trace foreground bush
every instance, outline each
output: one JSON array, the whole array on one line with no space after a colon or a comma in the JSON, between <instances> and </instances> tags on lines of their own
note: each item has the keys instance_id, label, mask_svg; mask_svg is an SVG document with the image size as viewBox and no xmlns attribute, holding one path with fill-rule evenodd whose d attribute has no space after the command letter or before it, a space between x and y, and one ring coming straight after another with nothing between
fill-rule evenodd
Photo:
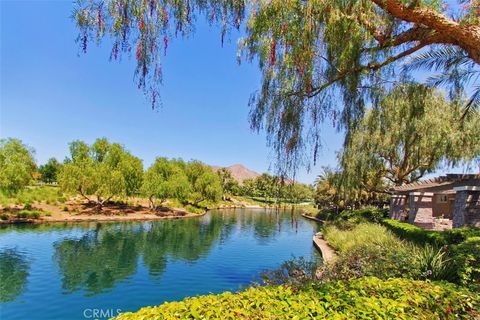
<instances>
[{"instance_id":1,"label":"foreground bush","mask_svg":"<svg viewBox=\"0 0 480 320\"><path fill-rule=\"evenodd\" d=\"M252 287L246 290L235 294L228 292L217 295L210 295L188 298L180 302L171 302L155 307L146 307L135 313L123 313L117 319L125 320L140 319L190 319L195 318L218 319L309 319L313 318L344 319L439 319L454 318L473 319L480 311L480 303L476 294L451 284L439 283L430 283L401 279L391 279L384 281L377 278L364 278L346 282L341 281L297 291L289 287L282 286L272 287Z\"/></svg>"},{"instance_id":2,"label":"foreground bush","mask_svg":"<svg viewBox=\"0 0 480 320\"><path fill-rule=\"evenodd\" d=\"M445 247L449 257L454 263L455 281L463 285L475 288L480 288L480 228L463 228L444 231L428 231L407 223L389 219L385 219L382 223L390 230L400 237L414 242L421 245L427 243Z\"/></svg>"},{"instance_id":3,"label":"foreground bush","mask_svg":"<svg viewBox=\"0 0 480 320\"><path fill-rule=\"evenodd\" d=\"M338 257L333 264L326 266L325 276L330 279L339 280L365 276L373 276L385 279L393 277L398 277L416 279L445 280L453 282L459 282L454 270L455 264L447 255L444 249L431 246L417 246L410 242L403 241L397 237L381 225L369 223L362 223L351 229L343 230L330 224L324 228L324 234L329 244L337 250Z\"/></svg>"},{"instance_id":4,"label":"foreground bush","mask_svg":"<svg viewBox=\"0 0 480 320\"><path fill-rule=\"evenodd\" d=\"M459 244L452 246L451 250L451 254L455 262L456 271L459 278L460 283L466 286L470 286L480 291L480 237L472 237Z\"/></svg>"}]
</instances>

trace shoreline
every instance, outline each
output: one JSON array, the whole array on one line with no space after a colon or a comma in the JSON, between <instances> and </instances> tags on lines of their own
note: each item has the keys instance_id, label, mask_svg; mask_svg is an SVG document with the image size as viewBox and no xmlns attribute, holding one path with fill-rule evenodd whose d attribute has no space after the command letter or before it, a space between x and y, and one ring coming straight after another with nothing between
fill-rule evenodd
<instances>
[{"instance_id":1,"label":"shoreline","mask_svg":"<svg viewBox=\"0 0 480 320\"><path fill-rule=\"evenodd\" d=\"M301 216L307 219L312 220L323 224L326 222L323 220L319 219L315 217L313 217L305 213L302 213Z\"/></svg>"},{"instance_id":2,"label":"shoreline","mask_svg":"<svg viewBox=\"0 0 480 320\"><path fill-rule=\"evenodd\" d=\"M187 213L184 215L172 215L160 216L153 214L147 214L117 215L108 216L106 215L81 215L67 216L60 218L56 217L43 217L40 219L15 219L7 221L0 221L0 225L17 225L59 223L70 223L93 222L125 222L146 221L169 220L173 220L187 218L203 217L207 212L206 210L204 213Z\"/></svg>"},{"instance_id":3,"label":"shoreline","mask_svg":"<svg viewBox=\"0 0 480 320\"><path fill-rule=\"evenodd\" d=\"M87 214L69 215L65 214L61 216L43 216L39 219L32 219L26 218L6 220L0 220L0 226L5 225L30 225L37 224L60 223L70 223L93 222L124 222L147 221L169 220L173 220L195 218L204 216L207 213L212 210L239 209L269 209L272 207L264 207L257 205L240 205L236 206L230 206L211 208L207 208L205 212L201 213L195 213L184 211L176 210L173 212L180 212L185 214L177 215L165 215L163 216L152 213L143 213L139 214L132 213L124 215Z\"/></svg>"},{"instance_id":4,"label":"shoreline","mask_svg":"<svg viewBox=\"0 0 480 320\"><path fill-rule=\"evenodd\" d=\"M312 241L316 249L320 251L324 263L328 263L334 261L337 257L336 251L335 251L323 237L323 235L321 232L317 232L313 237ZM325 221L309 215L305 213L302 213L301 216L307 219L324 224L326 222Z\"/></svg>"}]
</instances>

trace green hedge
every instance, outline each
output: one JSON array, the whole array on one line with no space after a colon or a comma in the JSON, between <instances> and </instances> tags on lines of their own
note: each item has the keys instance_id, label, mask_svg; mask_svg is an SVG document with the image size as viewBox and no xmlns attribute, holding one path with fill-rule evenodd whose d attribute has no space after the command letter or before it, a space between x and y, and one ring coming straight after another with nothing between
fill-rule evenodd
<instances>
[{"instance_id":1,"label":"green hedge","mask_svg":"<svg viewBox=\"0 0 480 320\"><path fill-rule=\"evenodd\" d=\"M125 320L142 319L306 319L311 318L350 319L436 319L456 318L473 319L480 311L480 302L476 294L451 284L441 283L431 283L401 279L391 279L384 281L371 277L367 277L347 282L340 281L322 285L314 288L296 291L290 287L281 286L275 287L251 287L244 291L235 294L228 292L217 295L210 295L188 298L180 302L169 302L156 307L146 307L134 313L122 313L117 319Z\"/></svg>"},{"instance_id":2,"label":"green hedge","mask_svg":"<svg viewBox=\"0 0 480 320\"><path fill-rule=\"evenodd\" d=\"M389 219L386 219L381 222L384 225L402 239L407 239L421 245L428 243L439 246L444 246L448 248L449 257L455 262L455 270L460 284L474 288L480 288L480 228L461 228L442 231L428 231L407 223Z\"/></svg>"},{"instance_id":3,"label":"green hedge","mask_svg":"<svg viewBox=\"0 0 480 320\"><path fill-rule=\"evenodd\" d=\"M357 222L362 221L377 222L381 221L388 216L388 209L368 208L363 209L351 210L344 210L338 214L330 210L322 210L315 216L319 219L327 221L348 221Z\"/></svg>"},{"instance_id":4,"label":"green hedge","mask_svg":"<svg viewBox=\"0 0 480 320\"><path fill-rule=\"evenodd\" d=\"M403 239L409 240L421 244L429 243L433 245L438 245L442 246L444 245L459 244L472 237L480 237L480 228L459 228L443 231L432 231L426 230L408 223L390 219L385 219L380 222L384 225L398 236Z\"/></svg>"}]
</instances>

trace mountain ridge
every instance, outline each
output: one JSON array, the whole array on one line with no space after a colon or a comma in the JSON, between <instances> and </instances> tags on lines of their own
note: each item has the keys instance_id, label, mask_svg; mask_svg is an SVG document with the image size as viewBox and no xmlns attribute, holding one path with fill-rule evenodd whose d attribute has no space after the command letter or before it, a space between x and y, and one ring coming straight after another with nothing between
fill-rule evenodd
<instances>
[{"instance_id":1,"label":"mountain ridge","mask_svg":"<svg viewBox=\"0 0 480 320\"><path fill-rule=\"evenodd\" d=\"M213 169L217 171L223 168L224 168L229 171L234 179L241 184L247 179L253 179L261 175L261 174L255 171L248 168L242 164L237 163L226 167L216 166L212 166Z\"/></svg>"}]
</instances>

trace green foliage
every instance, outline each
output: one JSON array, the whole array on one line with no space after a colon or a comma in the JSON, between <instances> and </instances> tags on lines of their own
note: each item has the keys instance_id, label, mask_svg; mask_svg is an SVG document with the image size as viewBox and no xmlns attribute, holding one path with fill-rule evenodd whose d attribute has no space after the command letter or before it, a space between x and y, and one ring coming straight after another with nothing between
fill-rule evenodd
<instances>
[{"instance_id":1,"label":"green foliage","mask_svg":"<svg viewBox=\"0 0 480 320\"><path fill-rule=\"evenodd\" d=\"M362 184L369 174L375 175L380 179L387 179L395 185L414 182L437 169L447 160L449 164L454 164L462 160L469 161L479 156L478 137L480 133L480 114L474 112L463 122L459 121L462 112L459 103L447 102L443 94L436 89L413 83L405 83L394 87L388 93L381 97L376 107L367 112L363 120L350 137L341 157L344 178L342 183L357 185L362 188L368 187Z\"/></svg>"},{"instance_id":2,"label":"green foliage","mask_svg":"<svg viewBox=\"0 0 480 320\"><path fill-rule=\"evenodd\" d=\"M169 198L177 199L184 203L190 189L190 185L185 170L186 164L181 160L169 160L166 158L157 158L150 168L145 172L143 181L142 192L149 197L151 207L155 209L156 208L155 199L159 200L161 205Z\"/></svg>"},{"instance_id":3,"label":"green foliage","mask_svg":"<svg viewBox=\"0 0 480 320\"><path fill-rule=\"evenodd\" d=\"M323 172L317 178L315 182L315 196L314 194L315 203L322 209L338 211L348 208L355 208L383 204L387 199L386 194L378 191L386 190L387 186L381 176L369 173L363 176L361 181L357 183L346 183L345 178L345 174L340 170L335 170L328 167L323 167Z\"/></svg>"},{"instance_id":4,"label":"green foliage","mask_svg":"<svg viewBox=\"0 0 480 320\"><path fill-rule=\"evenodd\" d=\"M11 138L0 139L0 191L9 195L13 195L17 193L25 187L32 181L36 166L35 162L33 158L34 150L21 142L20 140Z\"/></svg>"},{"instance_id":5,"label":"green foliage","mask_svg":"<svg viewBox=\"0 0 480 320\"><path fill-rule=\"evenodd\" d=\"M45 182L46 183L50 183L57 182L57 177L58 173L61 169L61 164L54 158L50 158L47 162L46 164L40 166L39 168L39 172L41 175L41 181Z\"/></svg>"},{"instance_id":6,"label":"green foliage","mask_svg":"<svg viewBox=\"0 0 480 320\"><path fill-rule=\"evenodd\" d=\"M233 177L230 171L225 168L222 168L217 171L217 173L219 176L222 188L222 200L225 200L233 195L238 194L239 194L240 190L240 188L239 184Z\"/></svg>"},{"instance_id":7,"label":"green foliage","mask_svg":"<svg viewBox=\"0 0 480 320\"><path fill-rule=\"evenodd\" d=\"M100 206L114 197L122 198L127 196L131 196L137 193L141 186L143 175L143 166L141 160L133 156L119 144L115 143L110 143L104 138L98 139L90 146L81 141L73 141L70 145L70 152L71 156L64 165L58 177L59 183L62 189L66 192L79 194L89 201L94 201ZM96 196L96 201L88 197L92 195Z\"/></svg>"},{"instance_id":8,"label":"green foliage","mask_svg":"<svg viewBox=\"0 0 480 320\"><path fill-rule=\"evenodd\" d=\"M305 163L305 150L311 151L316 159L321 139L320 129L327 118L349 129L355 128L368 102L375 103L381 91L402 77L398 72L402 58L411 56L422 49L443 47L452 48L461 53L460 59L448 59L449 63L426 64L431 72L439 71L446 75L441 83L458 95L466 85L475 84L480 57L477 32L478 19L478 5L472 1L464 1L466 5L460 10L455 10L455 18L450 18L449 2L442 1L403 1L395 3L387 1L357 1L323 0L307 1L181 0L177 1L109 0L100 2L81 0L75 5L74 16L79 31L78 42L85 53L89 42L97 43L108 36L112 45L111 59L134 51L136 59L135 77L138 87L145 91L154 109L158 104L159 87L162 81L162 60L173 35L187 36L195 29L194 23L201 14L210 22L220 23L222 43L228 26L240 27L245 20L246 35L239 43L239 60L258 61L262 76L262 88L252 95L250 121L253 128L266 130L269 143L284 171L292 170ZM478 89L475 85L472 100L479 101ZM429 24L419 23L426 20L428 15Z\"/></svg>"},{"instance_id":9,"label":"green foliage","mask_svg":"<svg viewBox=\"0 0 480 320\"><path fill-rule=\"evenodd\" d=\"M39 219L43 212L42 211L34 210L27 210L23 209L25 210L20 210L16 215L17 218L22 219Z\"/></svg>"},{"instance_id":10,"label":"green foliage","mask_svg":"<svg viewBox=\"0 0 480 320\"><path fill-rule=\"evenodd\" d=\"M342 211L338 214L331 210L324 209L319 211L316 215L317 218L322 220L335 222L346 221L354 223L362 222L374 222L378 223L388 216L388 209L370 208L363 208L365 209L350 210L346 210Z\"/></svg>"},{"instance_id":11,"label":"green foliage","mask_svg":"<svg viewBox=\"0 0 480 320\"><path fill-rule=\"evenodd\" d=\"M385 279L393 277L401 277L415 279L445 280L453 282L457 282L454 263L448 256L444 248L435 248L431 246L416 246L409 242L402 241L381 225L368 223L361 223L351 229L343 230L331 225L324 228L324 235L330 245L338 251L338 257L331 265L327 265L325 274L328 279L347 279L365 276L374 276Z\"/></svg>"},{"instance_id":12,"label":"green foliage","mask_svg":"<svg viewBox=\"0 0 480 320\"><path fill-rule=\"evenodd\" d=\"M439 249L427 244L420 249L416 253L416 260L418 264L421 271L424 271L424 275L425 279L440 280L455 280L455 266L452 262L452 260L448 257L448 253L445 248Z\"/></svg>"},{"instance_id":13,"label":"green foliage","mask_svg":"<svg viewBox=\"0 0 480 320\"><path fill-rule=\"evenodd\" d=\"M222 194L222 188L219 176L214 172L212 168L198 161L191 161L186 164L185 173L186 173L191 190L187 197L187 201L194 206L198 206L201 202L206 201L216 202L220 201Z\"/></svg>"},{"instance_id":14,"label":"green foliage","mask_svg":"<svg viewBox=\"0 0 480 320\"><path fill-rule=\"evenodd\" d=\"M25 188L20 191L14 195L10 196L5 195L0 193L0 204L3 206L7 206L15 204L19 204L23 205L28 204L32 204L35 202L48 202L55 203L60 195L62 195L61 190L57 187L53 186L40 186L36 187L31 187Z\"/></svg>"},{"instance_id":15,"label":"green foliage","mask_svg":"<svg viewBox=\"0 0 480 320\"><path fill-rule=\"evenodd\" d=\"M403 239L407 239L421 245L430 244L437 246L446 246L448 257L444 257L452 260L455 266L456 280L463 285L471 285L479 288L480 284L480 260L479 256L480 250L480 228L461 228L442 231L428 231L404 222L389 219L385 219L382 223L397 235Z\"/></svg>"},{"instance_id":16,"label":"green foliage","mask_svg":"<svg viewBox=\"0 0 480 320\"><path fill-rule=\"evenodd\" d=\"M443 231L434 231L426 230L408 223L390 219L384 219L381 223L401 238L409 240L419 244L423 244L428 243L439 246L454 244L458 244L472 237L480 237L480 228L459 228Z\"/></svg>"},{"instance_id":17,"label":"green foliage","mask_svg":"<svg viewBox=\"0 0 480 320\"><path fill-rule=\"evenodd\" d=\"M454 259L456 266L457 274L459 278L462 285L469 286L476 286L476 290L480 290L480 236L475 236L469 238L462 242L451 247L452 255Z\"/></svg>"},{"instance_id":18,"label":"green foliage","mask_svg":"<svg viewBox=\"0 0 480 320\"><path fill-rule=\"evenodd\" d=\"M287 203L298 203L304 201L311 201L313 194L312 187L301 183L290 181L286 181L282 178L277 176L273 176L267 173L265 173L253 179L248 179L244 180L240 191L241 195L266 203L276 203L280 202Z\"/></svg>"},{"instance_id":19,"label":"green foliage","mask_svg":"<svg viewBox=\"0 0 480 320\"><path fill-rule=\"evenodd\" d=\"M169 302L156 307L146 307L134 313L128 312L120 315L115 319L126 320L153 318L157 319L196 318L223 319L307 319L316 318L349 319L353 318L364 319L432 319L453 317L459 319L468 319L480 311L480 304L475 293L457 287L453 285L442 283L437 284L403 279L395 279L383 280L368 277L347 282L340 281L307 289L299 290L286 286L253 287L235 294L228 292L217 295L210 295L188 298L180 302Z\"/></svg>"}]
</instances>

